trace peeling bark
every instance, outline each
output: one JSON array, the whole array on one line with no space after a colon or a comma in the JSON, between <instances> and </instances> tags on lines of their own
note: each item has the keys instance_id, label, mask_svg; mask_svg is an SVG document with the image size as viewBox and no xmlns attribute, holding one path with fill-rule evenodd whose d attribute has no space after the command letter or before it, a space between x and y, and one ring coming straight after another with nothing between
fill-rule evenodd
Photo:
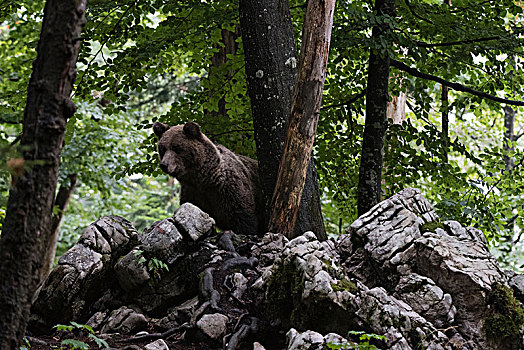
<instances>
[{"instance_id":1,"label":"peeling bark","mask_svg":"<svg viewBox=\"0 0 524 350\"><path fill-rule=\"evenodd\" d=\"M305 181L309 158L312 151L320 110L329 50L335 3L335 0L321 0L308 2L303 29L303 36L298 74L293 93L293 103L284 146L284 150L280 164L278 176L271 202L271 212L268 231L282 233L288 237L292 237L297 219L299 206Z\"/></svg>"},{"instance_id":2,"label":"peeling bark","mask_svg":"<svg viewBox=\"0 0 524 350\"><path fill-rule=\"evenodd\" d=\"M247 88L251 103L260 179L264 193L266 228L269 220L270 202L274 190L283 149L286 129L291 108L293 90L298 62L288 1L280 0L263 0L259 1L239 0L241 34L245 52ZM320 193L313 158L310 156L305 187L302 195L297 224L293 236L297 236L308 230L314 231L321 240L327 239L320 207Z\"/></svg>"}]
</instances>

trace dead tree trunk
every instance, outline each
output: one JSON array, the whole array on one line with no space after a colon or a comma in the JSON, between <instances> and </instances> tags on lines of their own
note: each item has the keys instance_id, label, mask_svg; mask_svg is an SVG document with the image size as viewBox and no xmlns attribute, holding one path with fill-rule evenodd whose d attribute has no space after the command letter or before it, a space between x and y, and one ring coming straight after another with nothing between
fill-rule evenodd
<instances>
[{"instance_id":1,"label":"dead tree trunk","mask_svg":"<svg viewBox=\"0 0 524 350\"><path fill-rule=\"evenodd\" d=\"M387 111L390 58L386 53L382 55L372 50L369 57L368 80L366 91L366 115L362 146L361 161L359 172L358 195L357 201L359 217L381 201L381 185L383 164L384 142L387 125L386 113ZM394 15L395 0L375 0L375 11L380 15ZM372 37L377 43L381 43L381 36L387 35L389 28L387 23L382 22L373 28Z\"/></svg>"},{"instance_id":2,"label":"dead tree trunk","mask_svg":"<svg viewBox=\"0 0 524 350\"><path fill-rule=\"evenodd\" d=\"M85 21L86 0L48 0L45 6L43 24L28 90L28 95L23 124L23 131L20 144L22 148L24 161L31 167L17 181L11 189L8 201L6 216L0 241L0 349L16 349L20 345L25 332L31 300L40 279L45 253L46 245L52 235L51 222L60 157L67 120L74 112L75 108L70 98L70 94L76 75L75 67L81 41L80 34Z\"/></svg>"},{"instance_id":3,"label":"dead tree trunk","mask_svg":"<svg viewBox=\"0 0 524 350\"><path fill-rule=\"evenodd\" d=\"M294 231L300 201L305 181L309 157L312 151L317 126L320 112L333 20L335 0L319 0L308 2L303 28L302 45L297 79L294 88L292 109L288 125L283 154L280 164L278 176L272 199L271 212L269 224L269 231L282 233L290 237Z\"/></svg>"},{"instance_id":4,"label":"dead tree trunk","mask_svg":"<svg viewBox=\"0 0 524 350\"><path fill-rule=\"evenodd\" d=\"M287 0L262 0L258 1L240 0L239 6L241 34L245 53L247 88L251 103L261 183L264 195L265 219L266 230L269 220L271 199L277 178L280 160L282 156L286 129L291 108L294 85L297 67L297 52L293 34L293 29ZM309 162L305 185L300 205L294 237L308 230L315 232L320 240L327 239L320 207L320 192L312 156Z\"/></svg>"}]
</instances>

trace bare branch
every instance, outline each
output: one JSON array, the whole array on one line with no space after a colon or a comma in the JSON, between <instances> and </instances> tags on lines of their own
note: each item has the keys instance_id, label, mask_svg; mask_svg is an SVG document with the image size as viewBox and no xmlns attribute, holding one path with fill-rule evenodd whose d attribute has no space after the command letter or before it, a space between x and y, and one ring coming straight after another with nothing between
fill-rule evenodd
<instances>
[{"instance_id":1,"label":"bare branch","mask_svg":"<svg viewBox=\"0 0 524 350\"><path fill-rule=\"evenodd\" d=\"M505 103L511 105L520 106L524 106L524 101L511 100L503 98L498 97L484 92L478 91L463 85L459 83L450 82L439 77L429 74L420 72L416 69L412 68L401 62L395 60L391 60L391 65L398 69L406 72L413 76L420 78L437 82L452 89L456 91L460 91L468 93L479 97L488 99L496 102Z\"/></svg>"},{"instance_id":2,"label":"bare branch","mask_svg":"<svg viewBox=\"0 0 524 350\"><path fill-rule=\"evenodd\" d=\"M354 103L358 100L366 95L366 90L365 87L362 91L352 96L348 101L336 104L332 104L327 106L322 107L321 110L325 110L327 109L345 106L348 106Z\"/></svg>"},{"instance_id":3,"label":"bare branch","mask_svg":"<svg viewBox=\"0 0 524 350\"><path fill-rule=\"evenodd\" d=\"M415 41L416 45L420 47L443 47L460 45L474 43L496 40L498 40L502 38L499 36L493 36L491 37L480 38L474 39L470 39L459 41L450 42L434 43L428 43L420 41Z\"/></svg>"}]
</instances>

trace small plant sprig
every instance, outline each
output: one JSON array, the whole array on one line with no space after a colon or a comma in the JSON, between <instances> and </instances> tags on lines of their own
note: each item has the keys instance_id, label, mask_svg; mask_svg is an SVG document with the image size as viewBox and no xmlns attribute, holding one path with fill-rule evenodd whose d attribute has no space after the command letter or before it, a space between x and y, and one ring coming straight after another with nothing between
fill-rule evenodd
<instances>
[{"instance_id":1,"label":"small plant sprig","mask_svg":"<svg viewBox=\"0 0 524 350\"><path fill-rule=\"evenodd\" d=\"M52 327L59 331L75 332L75 330L88 331L88 338L92 339L98 346L100 348L108 349L109 347L108 343L104 340L99 338L95 335L93 330L90 326L77 323L71 320L70 325L63 325L59 324ZM70 349L89 350L90 348L89 344L79 340L69 338L61 341L61 348L66 349Z\"/></svg>"},{"instance_id":2,"label":"small plant sprig","mask_svg":"<svg viewBox=\"0 0 524 350\"><path fill-rule=\"evenodd\" d=\"M328 349L335 350L357 349L358 350L381 350L374 345L369 343L369 341L375 339L375 340L384 341L386 340L386 337L380 335L374 334L369 334L362 331L349 331L347 335L354 336L358 336L359 340L359 343L351 343L347 342L341 343L337 343L331 342L326 345Z\"/></svg>"},{"instance_id":3,"label":"small plant sprig","mask_svg":"<svg viewBox=\"0 0 524 350\"><path fill-rule=\"evenodd\" d=\"M152 274L154 279L159 280L161 277L162 270L169 271L168 265L159 259L155 257L147 259L143 256L143 250L138 250L134 253L138 264L146 264L148 271Z\"/></svg>"}]
</instances>

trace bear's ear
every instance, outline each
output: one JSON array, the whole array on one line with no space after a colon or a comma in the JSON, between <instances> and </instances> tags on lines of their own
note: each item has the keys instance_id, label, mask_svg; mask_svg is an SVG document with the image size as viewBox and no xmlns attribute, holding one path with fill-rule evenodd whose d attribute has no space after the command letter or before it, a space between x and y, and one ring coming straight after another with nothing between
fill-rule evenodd
<instances>
[{"instance_id":1,"label":"bear's ear","mask_svg":"<svg viewBox=\"0 0 524 350\"><path fill-rule=\"evenodd\" d=\"M201 138L202 133L201 132L199 124L198 124L194 122L188 122L184 125L183 129L184 133L190 137L197 139Z\"/></svg>"},{"instance_id":2,"label":"bear's ear","mask_svg":"<svg viewBox=\"0 0 524 350\"><path fill-rule=\"evenodd\" d=\"M158 122L155 122L153 125L153 130L154 132L157 136L159 139L170 127L170 126L166 124Z\"/></svg>"}]
</instances>

